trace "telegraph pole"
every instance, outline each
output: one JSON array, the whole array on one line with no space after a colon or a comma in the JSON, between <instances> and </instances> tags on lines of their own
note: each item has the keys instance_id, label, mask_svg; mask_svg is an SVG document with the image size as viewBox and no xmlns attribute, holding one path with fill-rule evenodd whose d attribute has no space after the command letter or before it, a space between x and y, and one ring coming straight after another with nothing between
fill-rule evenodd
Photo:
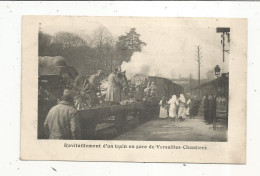
<instances>
[{"instance_id":1,"label":"telegraph pole","mask_svg":"<svg viewBox=\"0 0 260 176\"><path fill-rule=\"evenodd\" d=\"M231 44L230 43L230 28L228 27L217 27L216 30L217 33L221 33L221 38L222 38L221 42L222 46L223 58L223 65L222 72L225 73L224 68L225 56L225 52L229 53L230 51L225 49L225 34L227 37L227 43ZM227 117L228 115L229 107L228 109L229 103L229 92L227 87L227 95L225 97L227 100L227 104L226 111ZM227 119L226 124L227 130L228 128L228 121Z\"/></svg>"},{"instance_id":2,"label":"telegraph pole","mask_svg":"<svg viewBox=\"0 0 260 176\"><path fill-rule=\"evenodd\" d=\"M201 48L199 44L197 47L196 45L196 52L195 56L196 54L196 59L195 60L197 61L198 65L198 80L199 94L199 99L200 97L200 71L202 60Z\"/></svg>"},{"instance_id":3,"label":"telegraph pole","mask_svg":"<svg viewBox=\"0 0 260 176\"><path fill-rule=\"evenodd\" d=\"M222 37L223 41L222 40L222 44L223 50L222 48L223 52L223 62L225 62L225 35L223 31Z\"/></svg>"},{"instance_id":4,"label":"telegraph pole","mask_svg":"<svg viewBox=\"0 0 260 176\"><path fill-rule=\"evenodd\" d=\"M226 50L225 47L225 42L226 44L225 37L226 34L227 38L227 43L230 43L230 28L222 27L217 27L217 28L216 32L219 33L221 33L221 37L222 41L221 39L222 48L223 56L222 55L223 59L223 66L224 65L225 59L225 52L229 53L229 50ZM224 66L222 68L222 72L224 73L225 72L224 70Z\"/></svg>"},{"instance_id":5,"label":"telegraph pole","mask_svg":"<svg viewBox=\"0 0 260 176\"><path fill-rule=\"evenodd\" d=\"M191 91L191 72L190 74L190 93Z\"/></svg>"}]
</instances>

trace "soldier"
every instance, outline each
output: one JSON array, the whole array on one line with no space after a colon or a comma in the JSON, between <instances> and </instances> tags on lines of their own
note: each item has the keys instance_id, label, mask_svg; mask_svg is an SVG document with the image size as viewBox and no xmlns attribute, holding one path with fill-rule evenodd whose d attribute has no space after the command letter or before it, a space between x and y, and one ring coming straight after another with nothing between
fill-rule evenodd
<instances>
[{"instance_id":1,"label":"soldier","mask_svg":"<svg viewBox=\"0 0 260 176\"><path fill-rule=\"evenodd\" d=\"M121 71L119 72L118 70L116 77L117 82L120 90L120 101L127 99L128 85L128 83L126 75L126 71Z\"/></svg>"},{"instance_id":2,"label":"soldier","mask_svg":"<svg viewBox=\"0 0 260 176\"><path fill-rule=\"evenodd\" d=\"M66 89L63 94L62 99L63 100L59 102L59 104L55 106L50 110L44 123L44 128L48 138L51 139L65 139L69 140L74 139L79 139L80 137L80 133L79 118L76 110L74 107L73 94L71 90Z\"/></svg>"},{"instance_id":3,"label":"soldier","mask_svg":"<svg viewBox=\"0 0 260 176\"><path fill-rule=\"evenodd\" d=\"M101 79L104 74L102 71L103 70L98 70L97 74L91 75L89 79L89 84L88 86L90 98L90 105L94 105L99 104L97 93L100 91L100 83Z\"/></svg>"},{"instance_id":4,"label":"soldier","mask_svg":"<svg viewBox=\"0 0 260 176\"><path fill-rule=\"evenodd\" d=\"M216 100L215 95L211 95L210 97L209 104L209 118L208 123L211 124L212 124L215 119L216 115Z\"/></svg>"},{"instance_id":5,"label":"soldier","mask_svg":"<svg viewBox=\"0 0 260 176\"><path fill-rule=\"evenodd\" d=\"M208 124L209 118L209 114L210 116L209 107L210 109L209 105L210 107L209 100L209 96L207 95L206 94L203 105L204 107L204 118L205 122L207 122Z\"/></svg>"},{"instance_id":6,"label":"soldier","mask_svg":"<svg viewBox=\"0 0 260 176\"><path fill-rule=\"evenodd\" d=\"M112 73L108 76L108 84L106 96L105 100L111 102L118 103L122 100L119 99L121 98L120 95L120 88L119 86L120 84L118 79L117 76L118 69L116 68L115 68Z\"/></svg>"}]
</instances>

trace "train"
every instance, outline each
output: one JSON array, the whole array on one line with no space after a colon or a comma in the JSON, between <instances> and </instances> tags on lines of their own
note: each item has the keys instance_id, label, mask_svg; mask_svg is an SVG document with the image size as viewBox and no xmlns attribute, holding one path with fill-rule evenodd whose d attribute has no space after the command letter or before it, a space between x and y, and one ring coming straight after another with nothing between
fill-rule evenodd
<instances>
[{"instance_id":1,"label":"train","mask_svg":"<svg viewBox=\"0 0 260 176\"><path fill-rule=\"evenodd\" d=\"M171 95L176 95L178 98L180 94L184 94L184 88L178 84L177 84L170 80L166 78L155 76L151 76L144 74L137 74L131 78L131 83L140 82L141 86L143 87L147 87L147 84L154 82L158 89L158 92L156 96L157 99L161 99L164 95L167 99L169 99L173 96Z\"/></svg>"},{"instance_id":2,"label":"train","mask_svg":"<svg viewBox=\"0 0 260 176\"><path fill-rule=\"evenodd\" d=\"M154 82L159 90L156 99L148 100L137 101L126 104L112 104L109 102L104 102L98 105L91 107L87 107L83 109L78 109L79 119L81 131L81 139L86 140L90 139L95 140L96 125L104 123L112 123L118 132L122 131L127 124L127 116L130 115L134 118L138 118L140 122L144 122L152 118L158 117L159 111L159 101L163 95L169 98L174 94L178 95L183 92L183 88L179 85L174 83L167 79L159 77L143 75L137 75L130 79L132 83L138 80L144 85L150 82ZM51 62L42 61L43 57L39 59L38 80L38 136L37 134L38 139L46 139L47 137L44 130L44 121L50 109L58 103L64 89L69 85L71 86L74 81L82 78L87 79L87 77L80 75L74 68L69 66L64 63L62 58L58 58L57 61ZM83 80L77 82L85 82ZM50 59L48 56L46 59Z\"/></svg>"}]
</instances>

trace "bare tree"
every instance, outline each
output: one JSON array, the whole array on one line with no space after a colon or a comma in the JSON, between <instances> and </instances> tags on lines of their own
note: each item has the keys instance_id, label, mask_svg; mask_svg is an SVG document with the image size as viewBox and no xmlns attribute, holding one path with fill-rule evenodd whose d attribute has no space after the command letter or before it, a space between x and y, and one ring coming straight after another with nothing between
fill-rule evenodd
<instances>
[{"instance_id":1,"label":"bare tree","mask_svg":"<svg viewBox=\"0 0 260 176\"><path fill-rule=\"evenodd\" d=\"M113 39L112 35L108 29L107 29L103 26L99 26L94 32L91 36L92 38L92 47L93 47L97 48L102 49L102 48L105 44L109 44L112 45L113 43Z\"/></svg>"},{"instance_id":2,"label":"bare tree","mask_svg":"<svg viewBox=\"0 0 260 176\"><path fill-rule=\"evenodd\" d=\"M67 32L60 32L56 34L52 42L53 43L57 43L61 45L63 49L64 48L77 47L85 45L85 41L82 38L75 34Z\"/></svg>"},{"instance_id":3,"label":"bare tree","mask_svg":"<svg viewBox=\"0 0 260 176\"><path fill-rule=\"evenodd\" d=\"M105 26L101 26L97 28L91 36L92 39L91 46L96 49L98 59L97 57L96 59L99 63L100 61L103 62L106 69L106 72L110 72L114 66L114 40L112 35L109 30L104 27Z\"/></svg>"}]
</instances>

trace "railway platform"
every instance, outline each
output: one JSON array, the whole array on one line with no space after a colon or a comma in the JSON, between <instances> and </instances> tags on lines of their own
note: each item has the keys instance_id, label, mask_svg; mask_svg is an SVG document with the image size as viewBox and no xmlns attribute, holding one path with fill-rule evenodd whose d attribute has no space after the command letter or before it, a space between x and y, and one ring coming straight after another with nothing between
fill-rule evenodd
<instances>
[{"instance_id":1,"label":"railway platform","mask_svg":"<svg viewBox=\"0 0 260 176\"><path fill-rule=\"evenodd\" d=\"M225 125L222 121L218 121L216 131L213 130L213 124L209 125L205 123L202 116L198 116L193 119L186 118L186 121L178 121L180 120L173 121L170 119L153 119L141 125L122 134L114 138L114 140L130 140L151 141L216 141L223 142L227 141L227 130Z\"/></svg>"}]
</instances>

